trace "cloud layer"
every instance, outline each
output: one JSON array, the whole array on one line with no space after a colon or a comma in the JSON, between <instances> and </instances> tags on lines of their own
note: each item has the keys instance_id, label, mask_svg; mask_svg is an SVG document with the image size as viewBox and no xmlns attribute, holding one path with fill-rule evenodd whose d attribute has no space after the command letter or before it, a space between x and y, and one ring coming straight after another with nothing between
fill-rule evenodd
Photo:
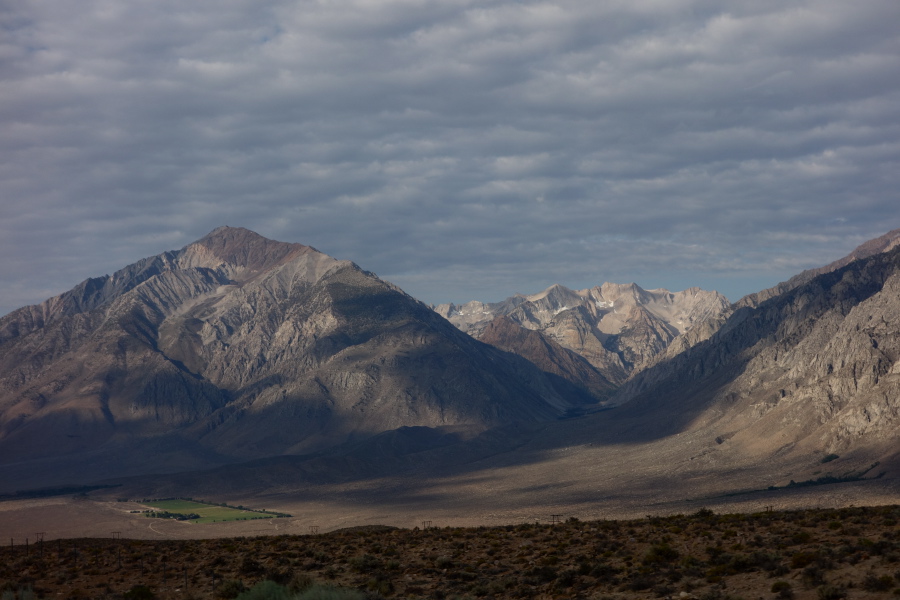
<instances>
[{"instance_id":1,"label":"cloud layer","mask_svg":"<svg viewBox=\"0 0 900 600\"><path fill-rule=\"evenodd\" d=\"M2 252L0 314L65 290L81 280L194 240L220 225L245 226L274 239L307 243L336 257L351 259L428 302L500 299L516 291L535 292L555 282L577 288L612 281L678 289L698 284L737 297L839 257L863 241L900 226L900 5L894 0L761 0L753 3L692 0L567 1L282 0L87 0L75 3L20 3L0 9L0 248Z\"/></svg>"}]
</instances>

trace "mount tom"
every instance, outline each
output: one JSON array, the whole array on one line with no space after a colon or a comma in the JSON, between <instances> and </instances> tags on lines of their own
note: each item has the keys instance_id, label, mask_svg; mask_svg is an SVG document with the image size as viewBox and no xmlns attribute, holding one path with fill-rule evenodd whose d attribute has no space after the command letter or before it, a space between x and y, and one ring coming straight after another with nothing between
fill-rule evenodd
<instances>
[{"instance_id":1,"label":"mount tom","mask_svg":"<svg viewBox=\"0 0 900 600\"><path fill-rule=\"evenodd\" d=\"M427 426L476 433L495 426L551 420L595 398L557 375L545 373L520 357L480 342L458 330L425 305L348 261L339 261L308 246L271 241L245 229L222 227L184 248L147 258L108 276L90 279L63 294L0 318L0 469L5 488L13 489L151 472L184 471L259 457L312 452L406 426Z\"/></svg>"}]
</instances>

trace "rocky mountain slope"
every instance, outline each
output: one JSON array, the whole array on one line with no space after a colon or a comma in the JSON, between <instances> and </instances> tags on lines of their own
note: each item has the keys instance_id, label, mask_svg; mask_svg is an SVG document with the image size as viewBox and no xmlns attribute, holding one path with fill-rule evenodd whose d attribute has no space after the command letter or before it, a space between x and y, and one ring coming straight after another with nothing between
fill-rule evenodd
<instances>
[{"instance_id":1,"label":"rocky mountain slope","mask_svg":"<svg viewBox=\"0 0 900 600\"><path fill-rule=\"evenodd\" d=\"M659 362L673 358L685 350L708 338L720 328L736 309L758 307L762 302L788 292L822 274L830 273L847 265L854 261L887 252L900 245L900 229L895 229L883 235L863 243L847 255L824 266L806 270L770 288L746 295L720 314L696 324L682 335L673 340L663 353L657 355L645 368Z\"/></svg>"},{"instance_id":2,"label":"rocky mountain slope","mask_svg":"<svg viewBox=\"0 0 900 600\"><path fill-rule=\"evenodd\" d=\"M0 324L0 461L19 474L56 473L45 480L59 481L61 464L86 469L85 476L189 469L265 456L314 451L404 426L459 427L476 432L495 425L549 420L593 398L560 377L542 372L528 361L470 338L402 291L349 262L337 260L306 246L272 241L246 230L225 227L182 249L146 259L108 276L87 280L69 292L7 315Z\"/></svg>"},{"instance_id":3,"label":"rocky mountain slope","mask_svg":"<svg viewBox=\"0 0 900 600\"><path fill-rule=\"evenodd\" d=\"M717 432L721 441L753 456L769 458L794 454L831 453L840 455L866 448L889 457L897 453L896 431L900 423L900 247L874 254L812 278L755 306L742 306L707 340L638 374L617 392L617 401L627 403L622 414L638 415L652 413L660 436L687 428L706 428Z\"/></svg>"},{"instance_id":4,"label":"rocky mountain slope","mask_svg":"<svg viewBox=\"0 0 900 600\"><path fill-rule=\"evenodd\" d=\"M787 292L809 281L819 275L832 272L849 264L854 261L887 252L900 245L900 229L895 229L883 235L863 243L847 255L822 267L808 269L773 287L743 297L736 304L737 308L748 306L757 306L762 302L773 297Z\"/></svg>"},{"instance_id":5,"label":"rocky mountain slope","mask_svg":"<svg viewBox=\"0 0 900 600\"><path fill-rule=\"evenodd\" d=\"M547 340L584 358L596 371L596 376L618 385L654 361L675 339L690 331L698 341L712 332L707 324L717 322L730 312L730 302L720 294L695 288L673 293L663 289L645 290L635 284L620 284L606 283L601 286L577 291L556 284L538 294L513 296L501 302L488 304L475 301L463 305L445 304L434 307L437 312L468 333L486 342L485 333L495 317L502 316L524 329L538 333ZM513 330L505 328L508 335L501 339L495 331L490 331L490 343L529 357L531 350L519 350Z\"/></svg>"},{"instance_id":6,"label":"rocky mountain slope","mask_svg":"<svg viewBox=\"0 0 900 600\"><path fill-rule=\"evenodd\" d=\"M595 398L602 401L608 398L617 387L595 367L579 354L561 345L552 338L537 331L523 327L506 315L498 315L481 330L479 340L488 344L519 355L527 359L545 372L553 374L580 387Z\"/></svg>"}]
</instances>

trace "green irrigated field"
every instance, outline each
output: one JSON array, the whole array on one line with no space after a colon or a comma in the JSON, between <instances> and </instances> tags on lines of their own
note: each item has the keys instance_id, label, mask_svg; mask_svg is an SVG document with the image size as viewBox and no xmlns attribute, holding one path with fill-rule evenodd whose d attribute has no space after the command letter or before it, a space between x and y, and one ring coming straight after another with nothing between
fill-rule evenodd
<instances>
[{"instance_id":1,"label":"green irrigated field","mask_svg":"<svg viewBox=\"0 0 900 600\"><path fill-rule=\"evenodd\" d=\"M227 507L219 506L184 500L161 500L145 504L161 511L165 511L170 513L191 514L198 514L201 518L189 520L193 523L207 523L256 519L273 518L273 515Z\"/></svg>"}]
</instances>

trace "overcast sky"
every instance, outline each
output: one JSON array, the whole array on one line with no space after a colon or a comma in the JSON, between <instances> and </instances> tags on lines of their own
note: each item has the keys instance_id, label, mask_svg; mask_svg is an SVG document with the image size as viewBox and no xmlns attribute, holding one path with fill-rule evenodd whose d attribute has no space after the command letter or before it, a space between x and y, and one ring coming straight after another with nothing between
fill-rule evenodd
<instances>
[{"instance_id":1,"label":"overcast sky","mask_svg":"<svg viewBox=\"0 0 900 600\"><path fill-rule=\"evenodd\" d=\"M896 0L624 0L539 2L442 0L83 0L0 3L0 314L60 293L88 277L112 272L140 258L183 246L221 225L244 226L273 239L309 244L337 258L350 259L427 302L498 300L516 292L533 293L555 282L579 289L610 281L677 290L696 285L737 298L844 255L861 242L900 226L900 3Z\"/></svg>"}]
</instances>

